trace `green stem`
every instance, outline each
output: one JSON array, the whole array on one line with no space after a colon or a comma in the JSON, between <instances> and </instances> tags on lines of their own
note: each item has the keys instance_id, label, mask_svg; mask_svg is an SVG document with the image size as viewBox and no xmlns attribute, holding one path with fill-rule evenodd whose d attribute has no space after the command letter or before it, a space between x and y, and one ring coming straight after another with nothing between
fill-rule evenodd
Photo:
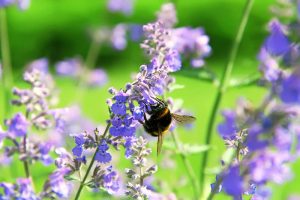
<instances>
[{"instance_id":1,"label":"green stem","mask_svg":"<svg viewBox=\"0 0 300 200\"><path fill-rule=\"evenodd\" d=\"M98 146L93 156L91 161L85 174L84 177L80 183L80 185L77 191L75 198L75 200L78 200L80 196L82 190L86 182L86 180L90 172L95 161L95 158L98 151ZM108 132L109 128L111 124L112 123L108 123L105 130L103 136L101 137L105 138Z\"/></svg>"},{"instance_id":2,"label":"green stem","mask_svg":"<svg viewBox=\"0 0 300 200\"><path fill-rule=\"evenodd\" d=\"M93 40L90 45L87 55L84 65L83 70L79 76L78 85L79 89L75 96L75 99L80 103L84 95L84 80L87 73L89 73L89 71L95 67L97 58L99 53L100 47L99 43L98 43L94 40Z\"/></svg>"},{"instance_id":3,"label":"green stem","mask_svg":"<svg viewBox=\"0 0 300 200\"><path fill-rule=\"evenodd\" d=\"M176 133L173 131L171 132L176 148L179 150L181 158L184 164L190 180L193 186L194 194L196 200L199 196L199 190L198 192L199 185L197 181L196 176L191 164L190 163L187 158L178 138Z\"/></svg>"},{"instance_id":4,"label":"green stem","mask_svg":"<svg viewBox=\"0 0 300 200\"><path fill-rule=\"evenodd\" d=\"M213 106L206 133L205 143L206 145L210 145L216 118L222 99L223 95L227 89L227 85L231 75L233 67L237 54L240 45L249 16L251 10L254 2L254 0L247 0L245 6L240 24L232 47L230 53L228 62L225 67L220 84L218 88L217 94L215 98ZM203 197L204 195L203 191L205 184L205 171L207 164L208 159L209 151L205 151L203 157L201 161L200 182L200 191L202 195Z\"/></svg>"},{"instance_id":5,"label":"green stem","mask_svg":"<svg viewBox=\"0 0 300 200\"><path fill-rule=\"evenodd\" d=\"M99 43L94 40L91 43L86 59L85 64L85 66L87 69L91 69L95 67L96 61L99 53L100 47Z\"/></svg>"},{"instance_id":6,"label":"green stem","mask_svg":"<svg viewBox=\"0 0 300 200\"><path fill-rule=\"evenodd\" d=\"M0 38L1 46L2 66L3 70L2 75L2 83L3 91L4 107L2 107L3 111L3 116L9 117L7 116L10 112L10 96L11 92L10 92L13 85L13 80L11 64L10 56L9 39L8 39L7 22L6 11L4 8L0 9Z\"/></svg>"}]
</instances>

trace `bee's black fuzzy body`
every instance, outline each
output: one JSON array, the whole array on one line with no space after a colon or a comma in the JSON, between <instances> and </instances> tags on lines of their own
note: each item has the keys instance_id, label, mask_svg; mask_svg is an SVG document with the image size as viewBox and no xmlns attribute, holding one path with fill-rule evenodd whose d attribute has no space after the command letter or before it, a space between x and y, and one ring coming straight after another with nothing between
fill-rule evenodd
<instances>
[{"instance_id":1,"label":"bee's black fuzzy body","mask_svg":"<svg viewBox=\"0 0 300 200\"><path fill-rule=\"evenodd\" d=\"M160 101L159 104L152 106L151 107L151 111L147 112L150 116L150 118L146 120L146 116L144 116L145 122L143 125L146 132L147 132L151 135L157 137L159 133L162 133L163 134L168 131L172 121L172 116L167 104L163 101Z\"/></svg>"}]
</instances>

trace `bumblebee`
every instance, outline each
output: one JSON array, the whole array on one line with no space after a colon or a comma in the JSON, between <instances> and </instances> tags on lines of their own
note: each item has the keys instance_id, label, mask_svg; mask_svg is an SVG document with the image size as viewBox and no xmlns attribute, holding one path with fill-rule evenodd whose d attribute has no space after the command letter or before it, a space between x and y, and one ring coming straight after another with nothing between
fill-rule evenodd
<instances>
[{"instance_id":1,"label":"bumblebee","mask_svg":"<svg viewBox=\"0 0 300 200\"><path fill-rule=\"evenodd\" d=\"M186 115L181 115L173 113L172 114L170 110L167 103L161 99L155 98L157 102L156 104L152 105L150 105L150 109L146 111L146 113L144 113L144 122L142 122L144 128L146 132L155 137L158 137L157 146L157 155L159 155L161 151L163 141L163 137L168 131L171 125L173 119L177 122L181 124L184 124L193 122L196 118L192 116ZM147 118L146 114L147 113L150 117Z\"/></svg>"}]
</instances>

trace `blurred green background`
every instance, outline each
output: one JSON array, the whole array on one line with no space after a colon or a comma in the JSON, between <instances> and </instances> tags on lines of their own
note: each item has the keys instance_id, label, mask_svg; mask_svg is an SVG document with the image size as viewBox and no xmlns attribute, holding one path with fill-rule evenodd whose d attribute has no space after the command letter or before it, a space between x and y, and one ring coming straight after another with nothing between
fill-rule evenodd
<instances>
[{"instance_id":1,"label":"blurred green background","mask_svg":"<svg viewBox=\"0 0 300 200\"><path fill-rule=\"evenodd\" d=\"M63 59L77 56L85 58L91 42L88 32L89 29L102 26L112 26L122 22L126 22L144 24L155 20L155 14L165 1L159 0L136 0L133 13L129 16L109 12L106 5L108 1L102 0L32 0L29 10L23 12L14 7L9 8L7 13L8 21L8 28L14 77L17 85L22 85L22 77L23 67L32 60L43 57L48 57L52 67L54 63ZM237 29L245 2L244 0L177 0L176 4L179 26L203 27L210 38L213 54L207 59L207 66L218 74L222 71L228 59L229 51ZM101 47L96 66L104 68L108 73L109 81L104 88L84 91L84 99L81 104L85 114L100 124L104 124L108 116L105 100L111 96L106 92L109 87L121 88L129 81L132 72L137 72L141 64L146 63L147 59L140 48L138 43L130 42L124 51L117 52L107 46ZM187 77L183 72L176 72L175 76L178 84L186 85L184 89L178 90L170 94L171 97L184 99L184 108L192 111L197 118L196 126L189 131L179 128L179 136L182 142L197 144L203 144L205 131L216 92L216 88L212 85L193 78ZM257 0L254 4L234 68L233 78L242 78L257 71L258 67L256 56L263 41L267 34L266 28L267 22L273 17L269 11L269 5L276 3L272 0ZM222 102L221 109L235 106L237 98L243 96L255 103L259 103L265 93L262 89L255 86L243 87L245 88L230 89L226 94ZM300 161L293 166L296 173L292 181L282 186L274 186L273 199L286 199L290 194L299 193L300 171ZM172 170L160 168L155 179L166 181L167 185L177 184L176 181L180 180L186 173L185 169L179 156L175 156L176 160L176 168ZM70 104L75 96L75 83L65 78L57 78L57 87L61 90L60 97L61 101L60 106L66 106ZM209 159L209 171L213 171L215 167L219 167L221 156L224 151L224 143L215 131L212 139L213 143ZM192 195L191 185L188 180L187 183L172 191L159 191L163 193L176 192L181 199L190 199ZM203 155L191 155L189 159L198 177L200 170L200 159ZM47 173L40 165L33 177L38 180ZM215 175L210 173L206 182L211 184L215 179ZM153 155L154 162L164 163L164 158L156 159ZM15 166L16 174L22 174L23 170ZM215 199L229 199L218 194ZM151 141L151 145L155 147L155 141ZM165 139L172 141L170 136ZM222 120L219 114L218 121ZM81 195L86 196L87 192Z\"/></svg>"}]
</instances>

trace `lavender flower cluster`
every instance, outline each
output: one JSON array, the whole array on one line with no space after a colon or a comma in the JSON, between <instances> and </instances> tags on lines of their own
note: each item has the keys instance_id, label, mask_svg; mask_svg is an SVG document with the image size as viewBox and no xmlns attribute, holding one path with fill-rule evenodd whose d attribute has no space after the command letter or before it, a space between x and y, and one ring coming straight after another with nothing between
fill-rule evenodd
<instances>
[{"instance_id":1,"label":"lavender flower cluster","mask_svg":"<svg viewBox=\"0 0 300 200\"><path fill-rule=\"evenodd\" d=\"M1 137L0 142L4 147L2 154L2 160L3 164L8 164L11 162L15 161L14 155L17 155L18 160L22 162L24 166L25 174L26 178L21 178L17 179L16 183L1 182L0 187L3 188L3 193L0 194L1 199L41 199L47 196L50 190L46 185L51 183L45 183L45 190L40 193L36 193L35 191L30 172L30 166L37 161L41 161L46 166L52 164L53 160L50 154L54 147L51 143L39 138L38 134L34 134L34 130L56 130L61 123L61 120L56 113L61 111L57 109L52 109L53 103L53 92L54 86L52 78L48 72L48 63L46 59L41 59L33 62L28 65L23 77L26 82L30 85L30 89L24 89L14 88L12 93L19 98L12 100L13 105L25 107L25 114L21 113L16 113L12 118L5 121L5 123L7 130L0 132ZM59 173L56 172L49 177L56 177L56 183L58 183ZM64 175L60 175L61 182Z\"/></svg>"},{"instance_id":2,"label":"lavender flower cluster","mask_svg":"<svg viewBox=\"0 0 300 200\"><path fill-rule=\"evenodd\" d=\"M223 113L224 121L218 127L218 131L220 135L224 140L227 147L235 150L235 153L228 163L224 163L224 169L222 173L217 176L216 181L212 186L212 194L222 191L236 199L242 199L242 195L251 195L253 199L269 199L271 196L271 191L268 187L268 183L282 184L292 178L292 171L290 166L299 156L300 148L299 144L300 140L299 124L300 110L300 96L299 55L298 44L292 43L287 34L288 32L292 36L293 33L291 28L282 24L277 20L272 20L269 25L270 30L270 34L266 39L259 54L260 65L259 69L263 76L260 82L261 85L267 88L269 92L260 105L256 107L248 101L244 99L240 99L235 110L225 110Z\"/></svg>"},{"instance_id":3,"label":"lavender flower cluster","mask_svg":"<svg viewBox=\"0 0 300 200\"><path fill-rule=\"evenodd\" d=\"M102 69L100 68L91 70L86 67L80 59L72 58L70 59L66 59L55 64L56 73L60 76L69 77L73 78L77 80L82 80L83 83L88 86L93 87L102 87L107 83L108 79L106 72Z\"/></svg>"}]
</instances>

